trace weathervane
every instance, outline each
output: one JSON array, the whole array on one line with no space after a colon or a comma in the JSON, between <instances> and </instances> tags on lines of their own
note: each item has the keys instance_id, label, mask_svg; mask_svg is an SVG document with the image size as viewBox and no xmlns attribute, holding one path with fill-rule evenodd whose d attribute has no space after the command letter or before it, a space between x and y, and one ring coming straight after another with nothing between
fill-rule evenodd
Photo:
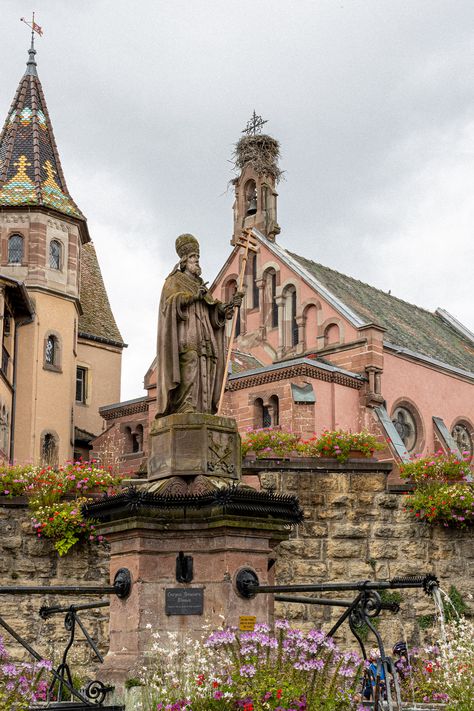
<instances>
[{"instance_id":1,"label":"weathervane","mask_svg":"<svg viewBox=\"0 0 474 711\"><path fill-rule=\"evenodd\" d=\"M269 120L263 120L261 116L258 116L254 109L251 119L247 123L246 128L241 132L250 135L256 135L257 133L261 133L262 127Z\"/></svg>"},{"instance_id":2,"label":"weathervane","mask_svg":"<svg viewBox=\"0 0 474 711\"><path fill-rule=\"evenodd\" d=\"M34 46L34 33L36 32L39 36L43 35L42 27L38 25L35 21L35 14L33 10L31 23L23 17L19 19L32 29L31 35L32 49Z\"/></svg>"}]
</instances>

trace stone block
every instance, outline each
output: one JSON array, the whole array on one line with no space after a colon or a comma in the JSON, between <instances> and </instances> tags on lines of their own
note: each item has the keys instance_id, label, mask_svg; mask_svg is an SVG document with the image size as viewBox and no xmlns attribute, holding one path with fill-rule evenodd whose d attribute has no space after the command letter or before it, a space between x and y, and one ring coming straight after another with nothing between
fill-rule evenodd
<instances>
[{"instance_id":1,"label":"stone block","mask_svg":"<svg viewBox=\"0 0 474 711\"><path fill-rule=\"evenodd\" d=\"M358 472L350 474L350 492L383 492L386 488L386 476L383 474Z\"/></svg>"},{"instance_id":2,"label":"stone block","mask_svg":"<svg viewBox=\"0 0 474 711\"><path fill-rule=\"evenodd\" d=\"M302 527L305 537L322 538L326 537L328 533L328 529L327 524L305 522Z\"/></svg>"},{"instance_id":3,"label":"stone block","mask_svg":"<svg viewBox=\"0 0 474 711\"><path fill-rule=\"evenodd\" d=\"M150 433L150 456L148 462L148 479L152 481L173 476L188 476L207 475L232 479L241 479L241 461L240 440L235 419L199 413L191 414L174 414L154 420Z\"/></svg>"},{"instance_id":4,"label":"stone block","mask_svg":"<svg viewBox=\"0 0 474 711\"><path fill-rule=\"evenodd\" d=\"M365 558L365 548L367 547L358 540L348 539L344 539L340 540L331 540L328 544L328 556L331 558Z\"/></svg>"},{"instance_id":5,"label":"stone block","mask_svg":"<svg viewBox=\"0 0 474 711\"><path fill-rule=\"evenodd\" d=\"M365 523L356 525L348 524L341 525L333 524L332 531L332 538L349 538L353 539L362 538L366 538L368 534L369 529L369 525Z\"/></svg>"},{"instance_id":6,"label":"stone block","mask_svg":"<svg viewBox=\"0 0 474 711\"><path fill-rule=\"evenodd\" d=\"M319 581L325 580L327 576L327 565L321 562L296 561L293 567L295 583L313 583Z\"/></svg>"},{"instance_id":7,"label":"stone block","mask_svg":"<svg viewBox=\"0 0 474 711\"><path fill-rule=\"evenodd\" d=\"M374 501L376 505L380 506L382 508L393 509L397 509L399 506L399 502L400 500L398 496L393 494L383 494L374 496Z\"/></svg>"},{"instance_id":8,"label":"stone block","mask_svg":"<svg viewBox=\"0 0 474 711\"><path fill-rule=\"evenodd\" d=\"M376 560L385 559L396 559L400 555L404 555L404 550L399 543L394 543L389 540L378 540L370 543L370 557Z\"/></svg>"}]
</instances>

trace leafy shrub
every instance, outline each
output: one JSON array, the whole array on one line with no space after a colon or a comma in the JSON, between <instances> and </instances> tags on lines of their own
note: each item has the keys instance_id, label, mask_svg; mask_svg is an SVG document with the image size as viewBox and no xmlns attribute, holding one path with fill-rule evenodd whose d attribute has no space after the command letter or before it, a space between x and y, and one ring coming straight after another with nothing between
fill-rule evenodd
<instances>
[{"instance_id":1,"label":"leafy shrub","mask_svg":"<svg viewBox=\"0 0 474 711\"><path fill-rule=\"evenodd\" d=\"M346 432L342 430L331 431L325 430L319 438L314 438L308 441L302 443L302 449L307 456L316 456L336 458L338 461L343 462L349 458L351 451L361 452L366 457L372 457L375 451L379 451L385 449L385 444L378 441L376 436L370 433L366 430L356 433Z\"/></svg>"},{"instance_id":2,"label":"leafy shrub","mask_svg":"<svg viewBox=\"0 0 474 711\"><path fill-rule=\"evenodd\" d=\"M107 492L112 493L120 484L123 478L97 466L96 462L79 461L74 463L70 462L61 467L17 466L4 465L0 467L0 494L9 497L24 495L27 499L32 516L33 527L38 538L49 538L60 555L67 553L74 544L82 542L102 542L103 536L96 535L94 523L83 519L80 507L88 501L93 493Z\"/></svg>"},{"instance_id":3,"label":"leafy shrub","mask_svg":"<svg viewBox=\"0 0 474 711\"><path fill-rule=\"evenodd\" d=\"M296 453L298 444L300 440L299 435L281 430L268 428L251 430L242 439L242 456L246 456L250 452L254 452L258 458L264 458L270 456L287 457Z\"/></svg>"},{"instance_id":4,"label":"leafy shrub","mask_svg":"<svg viewBox=\"0 0 474 711\"><path fill-rule=\"evenodd\" d=\"M406 498L406 507L417 519L430 523L440 523L446 526L466 527L474 522L474 488L471 482L471 471L466 457L460 457L453 453L447 454L440 451L430 457L418 458L400 467L401 477L413 481L415 486L413 493Z\"/></svg>"},{"instance_id":5,"label":"leafy shrub","mask_svg":"<svg viewBox=\"0 0 474 711\"><path fill-rule=\"evenodd\" d=\"M302 440L299 435L278 429L265 428L263 429L251 430L242 438L242 456L246 456L250 452L256 453L257 458L262 458L274 456L279 457L299 456L314 457L326 457L335 458L339 461L343 462L347 460L351 451L357 451L370 458L375 451L384 449L386 445L377 441L376 436L364 430L358 433L345 432L341 430L333 431L324 431L320 437L316 436L308 440Z\"/></svg>"}]
</instances>

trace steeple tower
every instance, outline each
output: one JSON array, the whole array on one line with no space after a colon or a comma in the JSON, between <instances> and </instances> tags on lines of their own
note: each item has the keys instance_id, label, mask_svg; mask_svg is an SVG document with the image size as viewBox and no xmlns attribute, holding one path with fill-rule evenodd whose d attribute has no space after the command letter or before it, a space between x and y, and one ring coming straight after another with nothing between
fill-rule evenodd
<instances>
[{"instance_id":1,"label":"steeple tower","mask_svg":"<svg viewBox=\"0 0 474 711\"><path fill-rule=\"evenodd\" d=\"M9 409L12 425L9 456L20 462L62 463L72 457L79 443L100 433L101 423L98 406L119 399L121 351L124 345L112 313L85 218L68 191L42 87L38 76L34 43L32 38L26 70L20 81L0 136L0 275L22 285L34 306L34 315L15 331L15 349L4 339L1 345L4 358L16 356L10 388L16 392ZM33 17L32 30L39 31ZM0 412L2 397L0 377Z\"/></svg>"},{"instance_id":2,"label":"steeple tower","mask_svg":"<svg viewBox=\"0 0 474 711\"><path fill-rule=\"evenodd\" d=\"M235 168L241 172L233 181L235 188L234 217L234 229L231 243L234 244L241 234L243 228L255 227L269 239L273 241L280 230L277 220L277 194L275 188L282 172L278 167L279 151L279 144L277 140L266 134L261 133L262 126L267 122L254 113L243 132L243 136L236 145L234 154Z\"/></svg>"},{"instance_id":3,"label":"steeple tower","mask_svg":"<svg viewBox=\"0 0 474 711\"><path fill-rule=\"evenodd\" d=\"M11 207L16 208L36 206L68 216L79 222L82 242L89 241L86 220L69 193L64 176L44 95L37 71L33 35L25 74L21 79L0 136L0 207Z\"/></svg>"}]
</instances>

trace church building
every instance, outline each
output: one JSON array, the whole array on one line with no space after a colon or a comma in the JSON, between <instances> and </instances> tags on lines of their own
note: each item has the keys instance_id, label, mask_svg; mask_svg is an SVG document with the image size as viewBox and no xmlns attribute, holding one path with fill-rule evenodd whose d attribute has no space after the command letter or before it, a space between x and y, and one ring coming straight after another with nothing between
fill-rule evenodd
<instances>
[{"instance_id":1,"label":"church building","mask_svg":"<svg viewBox=\"0 0 474 711\"><path fill-rule=\"evenodd\" d=\"M379 457L399 463L414 455L430 453L438 449L468 452L472 458L474 447L474 335L443 308L431 312L313 261L315 255L299 256L296 242L288 249L277 220L278 197L276 188L281 172L278 164L279 144L273 137L259 133L255 126L237 144L232 250L211 287L214 297L228 302L237 288L242 261L242 249L237 242L244 229L251 229L258 251L251 254L245 271L245 295L237 323L232 363L222 414L235 417L242 434L249 428L280 427L309 437L326 429L369 430L388 442L388 447ZM146 471L146 434L156 412L156 361L145 376L147 395L128 402L111 404L100 409L108 427L93 445L97 452L110 447L119 453L122 470L134 473Z\"/></svg>"},{"instance_id":2,"label":"church building","mask_svg":"<svg viewBox=\"0 0 474 711\"><path fill-rule=\"evenodd\" d=\"M38 75L33 40L25 73L20 81L0 135L0 333L2 353L0 375L0 459L9 462L58 464L79 455L88 457L92 439L101 432L104 424L97 410L101 404L116 400L120 393L121 356L124 343L112 313L85 217L69 193L62 168L42 87Z\"/></svg>"}]
</instances>

